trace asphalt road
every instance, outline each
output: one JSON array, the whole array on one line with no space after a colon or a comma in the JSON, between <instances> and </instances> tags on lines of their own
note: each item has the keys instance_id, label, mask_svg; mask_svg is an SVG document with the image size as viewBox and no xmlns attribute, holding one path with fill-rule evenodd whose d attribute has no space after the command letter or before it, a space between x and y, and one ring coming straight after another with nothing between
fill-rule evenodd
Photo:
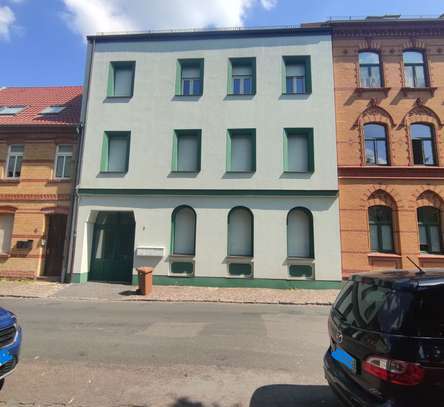
<instances>
[{"instance_id":1,"label":"asphalt road","mask_svg":"<svg viewBox=\"0 0 444 407\"><path fill-rule=\"evenodd\" d=\"M222 304L93 302L79 301L7 299L0 303L17 314L25 334L20 364L14 374L8 377L4 388L0 393L0 406L138 406L199 407L338 407L337 403L324 380L322 370L322 357L328 343L326 331L328 307Z\"/></svg>"}]
</instances>

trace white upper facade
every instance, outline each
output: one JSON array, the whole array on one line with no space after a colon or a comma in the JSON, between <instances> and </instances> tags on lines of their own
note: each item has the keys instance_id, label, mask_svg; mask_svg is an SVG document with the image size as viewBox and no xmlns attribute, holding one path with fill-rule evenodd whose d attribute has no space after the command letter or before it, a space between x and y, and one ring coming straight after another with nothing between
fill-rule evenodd
<instances>
[{"instance_id":1,"label":"white upper facade","mask_svg":"<svg viewBox=\"0 0 444 407\"><path fill-rule=\"evenodd\" d=\"M337 182L334 95L331 39L329 34L295 31L294 35L245 35L231 35L209 38L203 36L153 38L111 37L93 37L88 45L91 51L87 91L84 140L80 188L103 189L225 189L318 190L337 190ZM183 160L190 148L184 144L179 155L177 135L189 128L200 132L200 169L182 173L176 159ZM180 62L199 60L203 68L203 87L201 96L178 96L177 80L182 82L181 74L193 74L192 69L180 69ZM133 96L126 98L109 97L109 82L114 80L117 74L111 71L119 62L134 63ZM232 95L232 74L249 74L244 69L233 66L237 58L251 58L255 67L255 93L243 96ZM297 60L302 57L310 60L311 91L297 94L285 94L286 80L285 75L299 75L300 67L290 66L293 57ZM113 140L113 147L104 144L108 135L119 134L114 132L124 132L128 137L128 162L125 170L114 172L104 170L104 160L116 160L110 167L123 165L116 156L126 141ZM230 134L237 134L236 129L250 129L255 136L254 145L248 145L248 140L231 138ZM302 130L311 130L312 148L306 147L310 142L296 137ZM252 168L243 172L231 171L230 166L245 165ZM249 157L244 149L255 148ZM313 160L310 169L308 163L310 153ZM190 151L193 161L197 152ZM126 72L119 72L121 81Z\"/></svg>"}]
</instances>

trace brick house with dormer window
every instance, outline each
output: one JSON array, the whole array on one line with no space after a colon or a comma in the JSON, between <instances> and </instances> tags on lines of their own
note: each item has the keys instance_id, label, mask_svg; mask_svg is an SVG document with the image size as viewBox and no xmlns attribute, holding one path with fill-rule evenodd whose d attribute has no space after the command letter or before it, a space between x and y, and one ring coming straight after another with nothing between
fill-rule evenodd
<instances>
[{"instance_id":1,"label":"brick house with dormer window","mask_svg":"<svg viewBox=\"0 0 444 407\"><path fill-rule=\"evenodd\" d=\"M80 86L65 87L23 88L0 88L0 277L21 278L45 277L58 280L62 277L66 246L67 234L75 174L75 168L82 90Z\"/></svg>"}]
</instances>

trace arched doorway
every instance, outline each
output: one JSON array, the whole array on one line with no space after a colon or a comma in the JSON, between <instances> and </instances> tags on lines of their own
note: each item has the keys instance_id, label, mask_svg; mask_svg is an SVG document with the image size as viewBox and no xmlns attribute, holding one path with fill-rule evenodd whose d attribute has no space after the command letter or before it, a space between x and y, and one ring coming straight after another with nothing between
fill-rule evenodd
<instances>
[{"instance_id":1,"label":"arched doorway","mask_svg":"<svg viewBox=\"0 0 444 407\"><path fill-rule=\"evenodd\" d=\"M90 269L88 280L93 281L105 281L130 283L132 279L133 260L134 252L135 222L133 212L100 212L97 216L94 228L92 254Z\"/></svg>"}]
</instances>

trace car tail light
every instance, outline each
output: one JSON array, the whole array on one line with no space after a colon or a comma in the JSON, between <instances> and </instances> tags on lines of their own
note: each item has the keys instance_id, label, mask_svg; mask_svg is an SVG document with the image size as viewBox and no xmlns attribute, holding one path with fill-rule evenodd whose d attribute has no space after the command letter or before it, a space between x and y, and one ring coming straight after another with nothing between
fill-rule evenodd
<instances>
[{"instance_id":1,"label":"car tail light","mask_svg":"<svg viewBox=\"0 0 444 407\"><path fill-rule=\"evenodd\" d=\"M403 385L412 386L419 384L424 378L424 369L419 364L397 360L376 356L369 356L364 362L362 366L363 371L364 371L387 382Z\"/></svg>"}]
</instances>

